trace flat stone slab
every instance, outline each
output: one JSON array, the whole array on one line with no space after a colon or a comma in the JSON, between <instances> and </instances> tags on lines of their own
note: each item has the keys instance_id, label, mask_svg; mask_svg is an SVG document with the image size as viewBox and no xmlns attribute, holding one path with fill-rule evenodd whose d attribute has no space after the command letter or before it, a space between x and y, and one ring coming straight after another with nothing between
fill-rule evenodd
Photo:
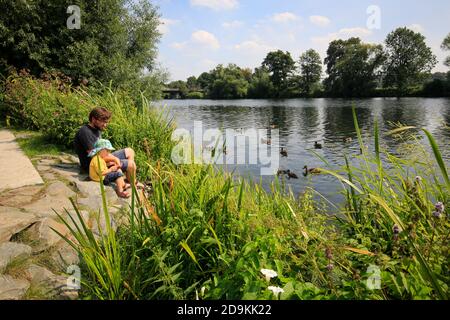
<instances>
[{"instance_id":1,"label":"flat stone slab","mask_svg":"<svg viewBox=\"0 0 450 320\"><path fill-rule=\"evenodd\" d=\"M8 164L6 169L2 170L2 174L0 176L0 190L20 188L21 187L31 185L39 185L44 183L44 182L36 170L27 156L23 152L15 140L15 136L8 130L0 130L0 163L4 164Z\"/></svg>"},{"instance_id":2,"label":"flat stone slab","mask_svg":"<svg viewBox=\"0 0 450 320\"><path fill-rule=\"evenodd\" d=\"M2 273L9 263L15 259L21 257L26 258L31 255L32 249L30 246L23 244L11 242L0 243L0 273Z\"/></svg>"},{"instance_id":3,"label":"flat stone slab","mask_svg":"<svg viewBox=\"0 0 450 320\"><path fill-rule=\"evenodd\" d=\"M11 237L15 234L20 232L28 227L34 223L38 220L34 214L22 212L18 208L13 208L0 206L0 243L9 241Z\"/></svg>"},{"instance_id":4,"label":"flat stone slab","mask_svg":"<svg viewBox=\"0 0 450 320\"><path fill-rule=\"evenodd\" d=\"M31 227L21 233L26 237L26 238L33 243L33 252L36 253L41 252L53 246L59 242L63 240L59 234L54 231L55 230L59 232L63 236L67 236L69 233L69 231L65 225L59 223L52 219L48 218L44 218L31 226Z\"/></svg>"},{"instance_id":5,"label":"flat stone slab","mask_svg":"<svg viewBox=\"0 0 450 320\"><path fill-rule=\"evenodd\" d=\"M30 286L30 284L28 281L20 279L15 279L8 275L0 275L0 300L19 300L23 297Z\"/></svg>"}]
</instances>

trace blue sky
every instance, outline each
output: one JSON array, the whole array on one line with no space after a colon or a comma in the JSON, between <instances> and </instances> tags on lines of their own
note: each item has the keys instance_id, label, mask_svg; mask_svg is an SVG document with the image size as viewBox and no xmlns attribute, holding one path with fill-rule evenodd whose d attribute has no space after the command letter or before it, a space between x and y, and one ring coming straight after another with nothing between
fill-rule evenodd
<instances>
[{"instance_id":1,"label":"blue sky","mask_svg":"<svg viewBox=\"0 0 450 320\"><path fill-rule=\"evenodd\" d=\"M445 52L440 49L441 42L450 31L450 1L446 0L411 1L401 0L342 0L338 1L324 0L154 0L162 16L160 30L163 34L159 47L159 64L170 73L170 80L183 80L192 75L197 76L203 72L211 70L218 64L235 63L242 67L254 68L259 66L268 52L279 49L290 52L296 61L304 50L311 48L318 50L323 60L329 42L335 39L346 39L352 36L357 36L370 43L383 43L387 34L396 28L406 26L422 33L439 61L434 71L448 71L442 62L450 52Z\"/></svg>"}]
</instances>

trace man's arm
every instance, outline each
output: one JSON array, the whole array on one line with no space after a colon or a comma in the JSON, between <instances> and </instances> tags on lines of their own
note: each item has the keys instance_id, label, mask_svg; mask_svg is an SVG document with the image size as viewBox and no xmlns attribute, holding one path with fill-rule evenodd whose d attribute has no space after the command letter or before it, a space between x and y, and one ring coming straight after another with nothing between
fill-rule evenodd
<instances>
[{"instance_id":1,"label":"man's arm","mask_svg":"<svg viewBox=\"0 0 450 320\"><path fill-rule=\"evenodd\" d=\"M111 154L107 155L107 156L102 159L104 159L106 163L110 163L112 162L120 168L121 166L121 164L120 159Z\"/></svg>"},{"instance_id":2,"label":"man's arm","mask_svg":"<svg viewBox=\"0 0 450 320\"><path fill-rule=\"evenodd\" d=\"M104 170L103 169L102 175L104 176L108 174L109 173L114 172L118 170L118 167L115 165L111 167Z\"/></svg>"}]
</instances>

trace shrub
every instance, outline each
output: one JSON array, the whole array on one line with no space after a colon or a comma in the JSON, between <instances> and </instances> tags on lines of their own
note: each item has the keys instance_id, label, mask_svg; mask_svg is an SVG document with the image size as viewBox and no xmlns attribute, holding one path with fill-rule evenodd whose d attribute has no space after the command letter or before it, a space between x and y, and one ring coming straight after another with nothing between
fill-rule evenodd
<instances>
[{"instance_id":1,"label":"shrub","mask_svg":"<svg viewBox=\"0 0 450 320\"><path fill-rule=\"evenodd\" d=\"M204 98L204 94L203 92L199 92L195 91L196 92L189 92L186 96L187 99L202 99Z\"/></svg>"}]
</instances>

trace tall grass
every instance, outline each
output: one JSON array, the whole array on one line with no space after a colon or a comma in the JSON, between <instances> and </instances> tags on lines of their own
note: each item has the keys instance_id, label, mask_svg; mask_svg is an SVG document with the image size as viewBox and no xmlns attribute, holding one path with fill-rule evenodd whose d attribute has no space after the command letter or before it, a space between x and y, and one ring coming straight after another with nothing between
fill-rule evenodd
<instances>
[{"instance_id":1,"label":"tall grass","mask_svg":"<svg viewBox=\"0 0 450 320\"><path fill-rule=\"evenodd\" d=\"M375 155L371 157L365 149L357 166L351 166L347 163L342 173L333 173L336 177L348 186L351 192L347 192L347 219L343 224L344 229L352 235L363 235L369 238L371 246L391 259L395 258L400 266L395 273L385 274L383 279L397 298L434 297L441 299L448 299L448 219L435 217L435 203L439 201L448 204L450 191L446 167L436 142L426 129L421 129L425 134L432 149L434 158L429 159L427 150L421 146L415 146L421 161L400 159L386 152L384 162L381 161L381 150L378 127L375 123L374 134ZM361 136L356 115L353 108L354 121L361 148L365 147ZM387 133L391 135L415 128L413 127L402 127ZM400 234L396 235L396 227L399 227Z\"/></svg>"},{"instance_id":2,"label":"tall grass","mask_svg":"<svg viewBox=\"0 0 450 320\"><path fill-rule=\"evenodd\" d=\"M210 166L187 165L177 166L167 163L148 164L154 192L150 198L138 197L129 214L129 222L110 235L121 250L121 261L115 265L121 276L123 299L274 299L272 293L267 289L268 285L278 285L284 289L281 299L447 299L449 278L448 258L449 223L447 217L436 218L433 214L435 202L449 203L449 190L440 165L439 148L435 145L434 162L422 155L422 162L403 160L386 152L381 145L377 124L374 129L375 153L365 149L357 164L348 162L341 170L323 172L334 176L348 186L342 191L348 196L340 213L335 217L324 214L317 202L313 201L311 191L297 198L275 179L270 192L266 192L261 185L251 183ZM381 288L372 290L367 286L371 264L380 268ZM261 272L264 267L277 271L279 276L267 282ZM88 288L95 287L101 275L89 271ZM87 290L91 294L102 299L110 296L102 292ZM358 123L355 113L355 126L358 133ZM101 247L105 245L105 240L98 240ZM77 248L82 252L86 249L81 245ZM420 150L427 151L423 146L416 146ZM359 133L360 143L364 142Z\"/></svg>"}]
</instances>

